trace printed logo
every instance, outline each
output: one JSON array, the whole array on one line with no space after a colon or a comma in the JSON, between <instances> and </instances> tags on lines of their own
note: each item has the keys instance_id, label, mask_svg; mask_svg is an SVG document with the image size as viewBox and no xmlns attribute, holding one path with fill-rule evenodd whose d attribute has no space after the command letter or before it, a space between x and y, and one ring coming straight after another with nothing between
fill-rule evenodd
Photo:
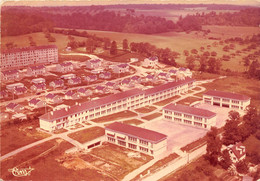
<instances>
[{"instance_id":1,"label":"printed logo","mask_svg":"<svg viewBox=\"0 0 260 181\"><path fill-rule=\"evenodd\" d=\"M18 169L17 167L13 167L15 168L9 169L7 170L12 173L14 176L18 177L29 176L34 169L35 168L28 167L30 168L20 168Z\"/></svg>"}]
</instances>

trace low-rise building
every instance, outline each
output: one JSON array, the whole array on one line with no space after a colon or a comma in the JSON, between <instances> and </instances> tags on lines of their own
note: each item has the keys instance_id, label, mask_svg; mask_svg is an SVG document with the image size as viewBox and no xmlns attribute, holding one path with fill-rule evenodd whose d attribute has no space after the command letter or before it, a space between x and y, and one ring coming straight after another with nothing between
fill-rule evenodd
<instances>
[{"instance_id":1,"label":"low-rise building","mask_svg":"<svg viewBox=\"0 0 260 181\"><path fill-rule=\"evenodd\" d=\"M183 77L188 77L192 78L192 71L191 73L190 69L182 67L180 68L179 68L178 72L179 72L185 76Z\"/></svg>"},{"instance_id":2,"label":"low-rise building","mask_svg":"<svg viewBox=\"0 0 260 181\"><path fill-rule=\"evenodd\" d=\"M44 78L34 78L36 79L32 79L32 83L35 84L45 83L46 82Z\"/></svg>"},{"instance_id":3,"label":"low-rise building","mask_svg":"<svg viewBox=\"0 0 260 181\"><path fill-rule=\"evenodd\" d=\"M62 79L59 79L55 80L51 82L50 82L49 86L55 88L63 87L64 85L64 81Z\"/></svg>"},{"instance_id":4,"label":"low-rise building","mask_svg":"<svg viewBox=\"0 0 260 181\"><path fill-rule=\"evenodd\" d=\"M46 67L43 65L34 65L36 66L32 66L28 68L27 69L27 74L30 76L37 76L46 74Z\"/></svg>"},{"instance_id":5,"label":"low-rise building","mask_svg":"<svg viewBox=\"0 0 260 181\"><path fill-rule=\"evenodd\" d=\"M71 90L69 91L67 91L64 95L64 99L71 100L75 100L80 98L80 97L79 93L75 92Z\"/></svg>"},{"instance_id":6,"label":"low-rise building","mask_svg":"<svg viewBox=\"0 0 260 181\"><path fill-rule=\"evenodd\" d=\"M36 92L40 92L46 90L46 84L44 83L37 83L39 84L35 84L30 87L32 91Z\"/></svg>"},{"instance_id":7,"label":"low-rise building","mask_svg":"<svg viewBox=\"0 0 260 181\"><path fill-rule=\"evenodd\" d=\"M55 104L61 103L63 101L61 96L60 96L56 94L49 93L45 98L45 99L48 103Z\"/></svg>"},{"instance_id":8,"label":"low-rise building","mask_svg":"<svg viewBox=\"0 0 260 181\"><path fill-rule=\"evenodd\" d=\"M44 107L46 104L46 102L42 101L43 100L36 98L32 98L34 99L31 99L28 103L29 106L35 109L38 108Z\"/></svg>"},{"instance_id":9,"label":"low-rise building","mask_svg":"<svg viewBox=\"0 0 260 181\"><path fill-rule=\"evenodd\" d=\"M197 127L209 129L214 126L216 125L216 113L203 109L192 107L184 105L178 105L170 104L164 107L163 108L163 115L164 119L172 121L177 123L184 124Z\"/></svg>"},{"instance_id":10,"label":"low-rise building","mask_svg":"<svg viewBox=\"0 0 260 181\"><path fill-rule=\"evenodd\" d=\"M4 81L9 81L18 80L20 77L18 70L14 69L16 70L10 70L2 71L1 74L1 80Z\"/></svg>"},{"instance_id":11,"label":"low-rise building","mask_svg":"<svg viewBox=\"0 0 260 181\"><path fill-rule=\"evenodd\" d=\"M74 74L64 74L66 75L62 75L61 78L65 80L70 80L68 79L76 78L76 75Z\"/></svg>"},{"instance_id":12,"label":"low-rise building","mask_svg":"<svg viewBox=\"0 0 260 181\"><path fill-rule=\"evenodd\" d=\"M6 89L9 91L13 91L15 88L24 87L24 84L22 83L13 83L15 84L10 84L6 85Z\"/></svg>"},{"instance_id":13,"label":"low-rise building","mask_svg":"<svg viewBox=\"0 0 260 181\"><path fill-rule=\"evenodd\" d=\"M112 82L108 82L104 85L109 89L118 89L118 85L116 83Z\"/></svg>"},{"instance_id":14,"label":"low-rise building","mask_svg":"<svg viewBox=\"0 0 260 181\"><path fill-rule=\"evenodd\" d=\"M99 73L99 78L104 79L110 79L111 77L111 73L109 72L104 72L100 74Z\"/></svg>"},{"instance_id":15,"label":"low-rise building","mask_svg":"<svg viewBox=\"0 0 260 181\"><path fill-rule=\"evenodd\" d=\"M14 103L8 103L10 104L6 105L6 111L11 112L19 112L23 110L24 108L22 105Z\"/></svg>"},{"instance_id":16,"label":"low-rise building","mask_svg":"<svg viewBox=\"0 0 260 181\"><path fill-rule=\"evenodd\" d=\"M13 115L12 114L12 119L26 120L27 119L27 115L22 113L18 113Z\"/></svg>"},{"instance_id":17,"label":"low-rise building","mask_svg":"<svg viewBox=\"0 0 260 181\"><path fill-rule=\"evenodd\" d=\"M126 63L121 63L123 64L119 64L115 66L114 65L112 69L114 73L125 73L130 71L130 66Z\"/></svg>"},{"instance_id":18,"label":"low-rise building","mask_svg":"<svg viewBox=\"0 0 260 181\"><path fill-rule=\"evenodd\" d=\"M178 71L179 70L174 69L170 69L172 70L169 70L169 74L172 76L176 76Z\"/></svg>"},{"instance_id":19,"label":"low-rise building","mask_svg":"<svg viewBox=\"0 0 260 181\"><path fill-rule=\"evenodd\" d=\"M141 77L136 75L132 77L131 76L131 81L133 81L135 83L140 83L141 81Z\"/></svg>"},{"instance_id":20,"label":"low-rise building","mask_svg":"<svg viewBox=\"0 0 260 181\"><path fill-rule=\"evenodd\" d=\"M144 67L155 67L158 63L158 57L154 56L153 57L145 58L143 64Z\"/></svg>"},{"instance_id":21,"label":"low-rise building","mask_svg":"<svg viewBox=\"0 0 260 181\"><path fill-rule=\"evenodd\" d=\"M130 79L132 78L126 78L122 80L121 83L122 86L131 87L133 87L134 86L134 82Z\"/></svg>"},{"instance_id":22,"label":"low-rise building","mask_svg":"<svg viewBox=\"0 0 260 181\"><path fill-rule=\"evenodd\" d=\"M13 92L15 95L22 95L26 93L27 93L27 88L25 87L16 87Z\"/></svg>"},{"instance_id":23,"label":"low-rise building","mask_svg":"<svg viewBox=\"0 0 260 181\"><path fill-rule=\"evenodd\" d=\"M163 80L167 79L166 80L170 78L170 75L167 73L162 72L158 74L158 78L161 79L165 79Z\"/></svg>"},{"instance_id":24,"label":"low-rise building","mask_svg":"<svg viewBox=\"0 0 260 181\"><path fill-rule=\"evenodd\" d=\"M235 93L226 92L213 90L211 90L203 94L203 101L204 103L216 106L224 107L234 109L243 110L247 109L245 108L250 105L250 100L251 98L247 96Z\"/></svg>"},{"instance_id":25,"label":"low-rise building","mask_svg":"<svg viewBox=\"0 0 260 181\"><path fill-rule=\"evenodd\" d=\"M79 77L74 77L76 78L72 78L68 80L68 84L71 85L76 85L81 84L81 78Z\"/></svg>"},{"instance_id":26,"label":"low-rise building","mask_svg":"<svg viewBox=\"0 0 260 181\"><path fill-rule=\"evenodd\" d=\"M99 59L91 59L86 62L86 67L89 69L97 69L101 67L102 61Z\"/></svg>"},{"instance_id":27,"label":"low-rise building","mask_svg":"<svg viewBox=\"0 0 260 181\"><path fill-rule=\"evenodd\" d=\"M156 156L161 154L167 151L167 136L161 133L146 129L121 123L117 122L115 122L105 127L105 129L106 141L127 148L147 154L152 156Z\"/></svg>"},{"instance_id":28,"label":"low-rise building","mask_svg":"<svg viewBox=\"0 0 260 181\"><path fill-rule=\"evenodd\" d=\"M0 99L7 98L8 96L8 92L5 90L1 90L0 93Z\"/></svg>"},{"instance_id":29,"label":"low-rise building","mask_svg":"<svg viewBox=\"0 0 260 181\"><path fill-rule=\"evenodd\" d=\"M97 93L104 94L108 92L108 90L105 86L101 86L100 85L96 86L94 90L96 94Z\"/></svg>"},{"instance_id":30,"label":"low-rise building","mask_svg":"<svg viewBox=\"0 0 260 181\"><path fill-rule=\"evenodd\" d=\"M98 77L97 79L97 75L90 75L85 77L85 81L90 82L92 82L97 81Z\"/></svg>"},{"instance_id":31,"label":"low-rise building","mask_svg":"<svg viewBox=\"0 0 260 181\"><path fill-rule=\"evenodd\" d=\"M156 76L151 74L148 74L143 80L146 82L156 82L158 80Z\"/></svg>"},{"instance_id":32,"label":"low-rise building","mask_svg":"<svg viewBox=\"0 0 260 181\"><path fill-rule=\"evenodd\" d=\"M239 162L240 161L244 160L246 157L246 150L244 145L240 142L236 143L235 145L231 145L227 146L227 149L229 153L230 157L231 160L233 164L235 164Z\"/></svg>"},{"instance_id":33,"label":"low-rise building","mask_svg":"<svg viewBox=\"0 0 260 181\"><path fill-rule=\"evenodd\" d=\"M80 94L79 95L84 97L85 96L89 96L93 94L91 90L89 89L83 88L81 88L76 91Z\"/></svg>"},{"instance_id":34,"label":"low-rise building","mask_svg":"<svg viewBox=\"0 0 260 181\"><path fill-rule=\"evenodd\" d=\"M64 62L60 64L57 64L56 67L56 71L59 72L63 73L72 72L74 68L73 69L73 64L70 62Z\"/></svg>"}]
</instances>

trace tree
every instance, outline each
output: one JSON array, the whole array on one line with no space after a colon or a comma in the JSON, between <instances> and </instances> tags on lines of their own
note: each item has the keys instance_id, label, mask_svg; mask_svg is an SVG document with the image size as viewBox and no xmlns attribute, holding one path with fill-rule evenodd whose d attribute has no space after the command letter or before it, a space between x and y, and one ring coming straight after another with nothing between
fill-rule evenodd
<instances>
[{"instance_id":1,"label":"tree","mask_svg":"<svg viewBox=\"0 0 260 181\"><path fill-rule=\"evenodd\" d=\"M244 174L247 173L248 169L247 165L245 161L239 161L236 166L237 170L237 172L242 173L240 174Z\"/></svg>"},{"instance_id":2,"label":"tree","mask_svg":"<svg viewBox=\"0 0 260 181\"><path fill-rule=\"evenodd\" d=\"M117 53L117 45L116 41L113 41L111 45L110 52L111 55L116 55Z\"/></svg>"},{"instance_id":3,"label":"tree","mask_svg":"<svg viewBox=\"0 0 260 181\"><path fill-rule=\"evenodd\" d=\"M107 50L111 45L111 40L108 38L104 38L103 42L104 40L104 50Z\"/></svg>"},{"instance_id":4,"label":"tree","mask_svg":"<svg viewBox=\"0 0 260 181\"><path fill-rule=\"evenodd\" d=\"M205 156L208 161L214 166L218 163L218 158L221 152L221 145L222 147L221 141L218 135L218 132L216 127L212 127L210 131L207 134L207 146L206 150L207 152Z\"/></svg>"},{"instance_id":5,"label":"tree","mask_svg":"<svg viewBox=\"0 0 260 181\"><path fill-rule=\"evenodd\" d=\"M231 110L228 115L229 119L231 120L238 121L240 119L240 115L237 111Z\"/></svg>"},{"instance_id":6,"label":"tree","mask_svg":"<svg viewBox=\"0 0 260 181\"><path fill-rule=\"evenodd\" d=\"M193 54L197 54L199 52L195 49L192 49L191 52Z\"/></svg>"},{"instance_id":7,"label":"tree","mask_svg":"<svg viewBox=\"0 0 260 181\"><path fill-rule=\"evenodd\" d=\"M125 39L123 41L123 50L125 50L129 49L128 45L128 41L129 40Z\"/></svg>"},{"instance_id":8,"label":"tree","mask_svg":"<svg viewBox=\"0 0 260 181\"><path fill-rule=\"evenodd\" d=\"M189 51L188 50L184 50L183 53L185 56L189 56Z\"/></svg>"},{"instance_id":9,"label":"tree","mask_svg":"<svg viewBox=\"0 0 260 181\"><path fill-rule=\"evenodd\" d=\"M232 162L230 158L230 155L227 149L225 150L221 153L221 155L222 159L219 163L222 168L226 170L231 166Z\"/></svg>"},{"instance_id":10,"label":"tree","mask_svg":"<svg viewBox=\"0 0 260 181\"><path fill-rule=\"evenodd\" d=\"M259 117L260 117L258 114L256 107L250 106L249 105L246 109L246 113L243 118L244 123L246 127L250 132L252 134L254 134L257 130L258 129L260 128L260 121Z\"/></svg>"},{"instance_id":11,"label":"tree","mask_svg":"<svg viewBox=\"0 0 260 181\"><path fill-rule=\"evenodd\" d=\"M192 56L188 56L190 57L186 57L186 59L187 67L191 70L193 70L195 66L195 58Z\"/></svg>"},{"instance_id":12,"label":"tree","mask_svg":"<svg viewBox=\"0 0 260 181\"><path fill-rule=\"evenodd\" d=\"M256 70L259 68L259 62L256 60L255 60L250 64L248 72L249 77L253 78L260 77L258 76L260 75L256 74L260 72Z\"/></svg>"},{"instance_id":13,"label":"tree","mask_svg":"<svg viewBox=\"0 0 260 181\"><path fill-rule=\"evenodd\" d=\"M92 38L88 38L86 42L86 51L90 53L93 53L95 49L94 40Z\"/></svg>"},{"instance_id":14,"label":"tree","mask_svg":"<svg viewBox=\"0 0 260 181\"><path fill-rule=\"evenodd\" d=\"M206 71L207 67L207 58L203 56L202 56L199 61L200 64L199 71L203 71L202 72Z\"/></svg>"}]
</instances>

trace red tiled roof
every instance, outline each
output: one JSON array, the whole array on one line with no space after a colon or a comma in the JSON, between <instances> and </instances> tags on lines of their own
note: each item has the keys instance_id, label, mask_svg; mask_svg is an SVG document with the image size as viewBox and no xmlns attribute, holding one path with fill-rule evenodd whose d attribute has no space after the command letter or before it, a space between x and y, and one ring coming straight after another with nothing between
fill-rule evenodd
<instances>
[{"instance_id":1,"label":"red tiled roof","mask_svg":"<svg viewBox=\"0 0 260 181\"><path fill-rule=\"evenodd\" d=\"M192 107L184 105L179 105L181 104L176 105L172 104L170 104L162 108L165 109L170 110L183 113L198 116L210 118L216 116L216 113L203 109Z\"/></svg>"},{"instance_id":2,"label":"red tiled roof","mask_svg":"<svg viewBox=\"0 0 260 181\"><path fill-rule=\"evenodd\" d=\"M112 82L108 82L104 85L109 86L114 86L116 84Z\"/></svg>"},{"instance_id":3,"label":"red tiled roof","mask_svg":"<svg viewBox=\"0 0 260 181\"><path fill-rule=\"evenodd\" d=\"M29 103L32 104L36 105L36 104L42 100L34 98L30 100Z\"/></svg>"},{"instance_id":4,"label":"red tiled roof","mask_svg":"<svg viewBox=\"0 0 260 181\"><path fill-rule=\"evenodd\" d=\"M52 113L47 113L41 116L40 115L40 119L43 119L50 122L55 120L59 118L66 117L73 115L80 112L92 109L96 107L99 107L106 104L115 102L115 101L124 99L131 96L138 95L143 91L139 89L133 89L128 91L127 91L116 94L113 94L96 100L85 102L79 105L75 105L71 107L68 111L65 111L65 109L58 110L53 112L53 115L50 114Z\"/></svg>"},{"instance_id":5,"label":"red tiled roof","mask_svg":"<svg viewBox=\"0 0 260 181\"><path fill-rule=\"evenodd\" d=\"M245 101L250 99L250 97L243 95L235 93L226 92L213 90L210 90L203 95L206 95L218 97L233 99L238 100Z\"/></svg>"},{"instance_id":6,"label":"red tiled roof","mask_svg":"<svg viewBox=\"0 0 260 181\"><path fill-rule=\"evenodd\" d=\"M6 108L13 109L17 106L19 105L15 103L8 103L10 104L6 105Z\"/></svg>"},{"instance_id":7,"label":"red tiled roof","mask_svg":"<svg viewBox=\"0 0 260 181\"><path fill-rule=\"evenodd\" d=\"M191 83L195 81L194 79L187 77L186 79L175 82L171 82L164 84L160 85L150 89L147 89L144 91L146 96L147 95L153 94L158 92L167 90L168 89L183 85L184 84Z\"/></svg>"},{"instance_id":8,"label":"red tiled roof","mask_svg":"<svg viewBox=\"0 0 260 181\"><path fill-rule=\"evenodd\" d=\"M238 159L238 160L243 156L246 154L245 147L240 141L239 143L237 143L230 148L235 155Z\"/></svg>"},{"instance_id":9,"label":"red tiled roof","mask_svg":"<svg viewBox=\"0 0 260 181\"><path fill-rule=\"evenodd\" d=\"M129 65L125 63L117 65L118 67L123 68L129 67Z\"/></svg>"},{"instance_id":10,"label":"red tiled roof","mask_svg":"<svg viewBox=\"0 0 260 181\"><path fill-rule=\"evenodd\" d=\"M17 74L18 72L15 68L14 70L10 70L2 71L2 72L4 75L8 75Z\"/></svg>"},{"instance_id":11,"label":"red tiled roof","mask_svg":"<svg viewBox=\"0 0 260 181\"><path fill-rule=\"evenodd\" d=\"M166 139L167 139L167 136L163 134L150 130L138 127L125 124L117 122L115 122L109 125L105 128L107 130L116 132L129 135L130 136L137 137L144 140L155 143L157 143Z\"/></svg>"},{"instance_id":12,"label":"red tiled roof","mask_svg":"<svg viewBox=\"0 0 260 181\"><path fill-rule=\"evenodd\" d=\"M32 47L17 48L5 50L1 53L5 54L10 53L22 52L27 51L31 51L45 49L53 48L57 48L57 46L55 45L46 45L42 46L35 46L37 47L30 46Z\"/></svg>"},{"instance_id":13,"label":"red tiled roof","mask_svg":"<svg viewBox=\"0 0 260 181\"><path fill-rule=\"evenodd\" d=\"M27 90L27 88L25 87L15 87L15 91L18 92L26 92Z\"/></svg>"}]
</instances>

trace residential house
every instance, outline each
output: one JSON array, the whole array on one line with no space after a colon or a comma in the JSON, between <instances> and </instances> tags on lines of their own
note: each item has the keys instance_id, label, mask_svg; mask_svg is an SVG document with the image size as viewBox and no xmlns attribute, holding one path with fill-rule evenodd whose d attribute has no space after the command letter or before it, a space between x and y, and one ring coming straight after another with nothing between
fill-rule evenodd
<instances>
[{"instance_id":1,"label":"residential house","mask_svg":"<svg viewBox=\"0 0 260 181\"><path fill-rule=\"evenodd\" d=\"M108 82L104 85L109 89L118 89L118 85L116 83L112 82Z\"/></svg>"},{"instance_id":2,"label":"residential house","mask_svg":"<svg viewBox=\"0 0 260 181\"><path fill-rule=\"evenodd\" d=\"M6 111L11 112L16 112L14 113L22 111L24 108L22 105L14 103L8 103L10 104L6 105Z\"/></svg>"},{"instance_id":3,"label":"residential house","mask_svg":"<svg viewBox=\"0 0 260 181\"><path fill-rule=\"evenodd\" d=\"M132 78L126 78L121 81L121 85L124 86L130 87L134 86L134 82L130 79Z\"/></svg>"},{"instance_id":4,"label":"residential house","mask_svg":"<svg viewBox=\"0 0 260 181\"><path fill-rule=\"evenodd\" d=\"M127 63L123 63L115 66L113 66L113 69L112 69L114 73L125 73L130 71L130 67Z\"/></svg>"},{"instance_id":5,"label":"residential house","mask_svg":"<svg viewBox=\"0 0 260 181\"><path fill-rule=\"evenodd\" d=\"M157 77L155 75L149 74L143 79L145 82L156 82L157 81Z\"/></svg>"},{"instance_id":6,"label":"residential house","mask_svg":"<svg viewBox=\"0 0 260 181\"><path fill-rule=\"evenodd\" d=\"M13 92L15 95L21 95L27 93L27 88L25 87L16 87Z\"/></svg>"},{"instance_id":7,"label":"residential house","mask_svg":"<svg viewBox=\"0 0 260 181\"><path fill-rule=\"evenodd\" d=\"M1 74L1 80L4 81L9 81L18 80L20 77L18 70L14 69L16 70L10 70L2 71Z\"/></svg>"},{"instance_id":8,"label":"residential house","mask_svg":"<svg viewBox=\"0 0 260 181\"><path fill-rule=\"evenodd\" d=\"M87 61L86 64L86 68L91 69L97 69L101 67L101 65L102 61L99 59L91 59Z\"/></svg>"},{"instance_id":9,"label":"residential house","mask_svg":"<svg viewBox=\"0 0 260 181\"><path fill-rule=\"evenodd\" d=\"M158 57L154 56L153 57L145 58L143 64L144 67L155 67L158 63Z\"/></svg>"},{"instance_id":10,"label":"residential house","mask_svg":"<svg viewBox=\"0 0 260 181\"><path fill-rule=\"evenodd\" d=\"M34 65L36 66L32 66L28 68L27 69L27 74L30 76L34 76L45 75L46 73L46 67L43 65Z\"/></svg>"},{"instance_id":11,"label":"residential house","mask_svg":"<svg viewBox=\"0 0 260 181\"><path fill-rule=\"evenodd\" d=\"M22 83L13 83L15 84L10 84L6 85L6 89L9 91L13 91L15 88L24 87L24 84Z\"/></svg>"},{"instance_id":12,"label":"residential house","mask_svg":"<svg viewBox=\"0 0 260 181\"><path fill-rule=\"evenodd\" d=\"M231 161L233 161L231 162L235 164L238 163L240 161L244 160L246 157L246 150L244 145L240 142L236 143L235 145L231 145L227 146L227 149L229 153Z\"/></svg>"},{"instance_id":13,"label":"residential house","mask_svg":"<svg viewBox=\"0 0 260 181\"><path fill-rule=\"evenodd\" d=\"M12 119L26 120L27 119L27 115L22 113L17 113L13 115L12 114Z\"/></svg>"},{"instance_id":14,"label":"residential house","mask_svg":"<svg viewBox=\"0 0 260 181\"><path fill-rule=\"evenodd\" d=\"M79 93L75 92L71 90L69 91L67 91L64 95L64 99L71 100L75 100L80 98L80 97Z\"/></svg>"},{"instance_id":15,"label":"residential house","mask_svg":"<svg viewBox=\"0 0 260 181\"><path fill-rule=\"evenodd\" d=\"M173 69L172 68L169 72L170 75L172 76L176 76L178 71L179 70Z\"/></svg>"},{"instance_id":16,"label":"residential house","mask_svg":"<svg viewBox=\"0 0 260 181\"><path fill-rule=\"evenodd\" d=\"M167 151L167 135L165 135L161 133L146 129L122 123L116 122L113 123L105 127L105 129L106 141L132 150L141 152L152 156L156 156L161 154Z\"/></svg>"},{"instance_id":17,"label":"residential house","mask_svg":"<svg viewBox=\"0 0 260 181\"><path fill-rule=\"evenodd\" d=\"M79 77L75 77L77 78L72 78L68 80L68 84L71 85L77 85L81 83L81 78Z\"/></svg>"},{"instance_id":18,"label":"residential house","mask_svg":"<svg viewBox=\"0 0 260 181\"><path fill-rule=\"evenodd\" d=\"M68 79L76 78L76 75L74 74L65 74L67 75L62 75L61 78L65 80L70 80Z\"/></svg>"},{"instance_id":19,"label":"residential house","mask_svg":"<svg viewBox=\"0 0 260 181\"><path fill-rule=\"evenodd\" d=\"M5 90L1 90L0 93L0 99L7 98L8 96L8 92Z\"/></svg>"},{"instance_id":20,"label":"residential house","mask_svg":"<svg viewBox=\"0 0 260 181\"><path fill-rule=\"evenodd\" d=\"M95 91L94 89L95 93L99 93L103 94L107 93L108 89L104 86L102 86L98 85L97 87L96 85Z\"/></svg>"},{"instance_id":21,"label":"residential house","mask_svg":"<svg viewBox=\"0 0 260 181\"><path fill-rule=\"evenodd\" d=\"M111 77L111 73L109 72L104 72L100 74L99 73L99 78L104 79L110 79Z\"/></svg>"},{"instance_id":22,"label":"residential house","mask_svg":"<svg viewBox=\"0 0 260 181\"><path fill-rule=\"evenodd\" d=\"M131 76L131 81L133 81L135 83L140 83L141 81L141 77L136 75L132 77Z\"/></svg>"},{"instance_id":23,"label":"residential house","mask_svg":"<svg viewBox=\"0 0 260 181\"><path fill-rule=\"evenodd\" d=\"M97 81L98 77L97 79L97 75L90 75L85 77L85 81L89 82L93 82Z\"/></svg>"},{"instance_id":24,"label":"residential house","mask_svg":"<svg viewBox=\"0 0 260 181\"><path fill-rule=\"evenodd\" d=\"M84 97L85 96L89 96L93 94L91 90L89 89L83 88L81 88L76 91L80 94L79 95Z\"/></svg>"},{"instance_id":25,"label":"residential house","mask_svg":"<svg viewBox=\"0 0 260 181\"><path fill-rule=\"evenodd\" d=\"M31 99L28 103L29 105L29 106L35 109L38 108L44 107L46 104L46 102L42 101L43 100L36 98Z\"/></svg>"},{"instance_id":26,"label":"residential house","mask_svg":"<svg viewBox=\"0 0 260 181\"><path fill-rule=\"evenodd\" d=\"M35 84L30 87L32 91L36 92L40 92L46 90L46 84L44 83L37 83L39 84Z\"/></svg>"},{"instance_id":27,"label":"residential house","mask_svg":"<svg viewBox=\"0 0 260 181\"><path fill-rule=\"evenodd\" d=\"M61 79L57 79L55 80L51 82L50 82L49 86L55 88L63 87L64 85L64 81Z\"/></svg>"},{"instance_id":28,"label":"residential house","mask_svg":"<svg viewBox=\"0 0 260 181\"><path fill-rule=\"evenodd\" d=\"M46 82L44 78L34 78L36 79L32 79L32 83L35 84L45 83Z\"/></svg>"},{"instance_id":29,"label":"residential house","mask_svg":"<svg viewBox=\"0 0 260 181\"><path fill-rule=\"evenodd\" d=\"M191 73L190 69L182 67L181 68L180 67L178 71L182 73L185 77L189 77L192 78L192 71Z\"/></svg>"},{"instance_id":30,"label":"residential house","mask_svg":"<svg viewBox=\"0 0 260 181\"><path fill-rule=\"evenodd\" d=\"M220 91L214 90L210 90L203 94L203 101L204 103L216 106L224 107L234 109L243 110L247 109L245 108L250 105L250 102L251 98L245 95L234 93Z\"/></svg>"},{"instance_id":31,"label":"residential house","mask_svg":"<svg viewBox=\"0 0 260 181\"><path fill-rule=\"evenodd\" d=\"M59 72L63 73L72 72L74 68L73 69L73 64L70 62L64 62L60 64L57 64L56 67L56 71Z\"/></svg>"},{"instance_id":32,"label":"residential house","mask_svg":"<svg viewBox=\"0 0 260 181\"><path fill-rule=\"evenodd\" d=\"M164 107L163 108L163 115L164 119L172 121L176 123L189 125L191 126L208 129L211 129L211 127L216 126L216 113L203 109L177 104L179 105L170 104Z\"/></svg>"},{"instance_id":33,"label":"residential house","mask_svg":"<svg viewBox=\"0 0 260 181\"><path fill-rule=\"evenodd\" d=\"M161 79L168 80L170 77L171 76L167 73L162 72L158 74L158 78Z\"/></svg>"},{"instance_id":34,"label":"residential house","mask_svg":"<svg viewBox=\"0 0 260 181\"><path fill-rule=\"evenodd\" d=\"M55 104L61 103L63 101L61 96L60 96L56 94L49 93L45 98L45 99L48 103Z\"/></svg>"}]
</instances>

